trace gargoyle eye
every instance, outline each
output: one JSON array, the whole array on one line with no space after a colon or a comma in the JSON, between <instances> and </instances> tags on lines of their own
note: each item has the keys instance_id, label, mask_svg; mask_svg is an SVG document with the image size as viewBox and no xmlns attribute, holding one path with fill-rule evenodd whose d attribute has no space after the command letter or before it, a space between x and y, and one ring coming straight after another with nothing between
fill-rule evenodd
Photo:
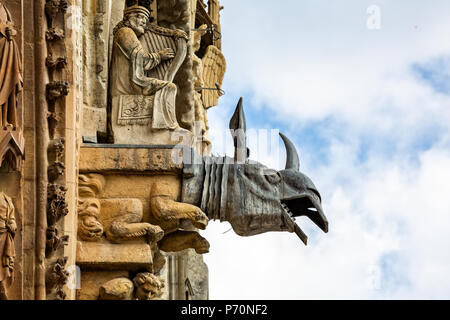
<instances>
[{"instance_id":1,"label":"gargoyle eye","mask_svg":"<svg viewBox=\"0 0 450 320\"><path fill-rule=\"evenodd\" d=\"M321 201L321 197L317 190L310 188L307 189L313 192L315 196L317 196L320 201Z\"/></svg>"},{"instance_id":2,"label":"gargoyle eye","mask_svg":"<svg viewBox=\"0 0 450 320\"><path fill-rule=\"evenodd\" d=\"M272 184L276 184L280 183L281 179L282 179L280 174L278 171L270 169L266 169L268 170L264 170L264 174L267 180Z\"/></svg>"}]
</instances>

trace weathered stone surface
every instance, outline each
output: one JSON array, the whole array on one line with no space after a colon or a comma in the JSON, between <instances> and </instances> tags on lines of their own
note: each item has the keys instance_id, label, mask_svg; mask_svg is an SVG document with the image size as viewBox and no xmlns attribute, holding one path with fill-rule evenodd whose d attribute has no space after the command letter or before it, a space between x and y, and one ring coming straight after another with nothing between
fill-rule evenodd
<instances>
[{"instance_id":1,"label":"weathered stone surface","mask_svg":"<svg viewBox=\"0 0 450 320\"><path fill-rule=\"evenodd\" d=\"M79 167L81 172L94 172L98 173L113 172L122 172L120 173L132 172L149 174L162 173L177 173L181 172L182 166L182 162L177 160L182 158L182 149L162 146L154 147L142 147L138 146L130 147L123 146L109 147L98 145L94 147L85 146L81 148L80 162Z\"/></svg>"},{"instance_id":2,"label":"weathered stone surface","mask_svg":"<svg viewBox=\"0 0 450 320\"><path fill-rule=\"evenodd\" d=\"M126 214L132 215L136 215L137 218L142 219L142 202L138 199L122 199L103 199L100 201L101 205L101 213L99 219L102 225L107 229L108 229L111 223L119 217Z\"/></svg>"},{"instance_id":3,"label":"weathered stone surface","mask_svg":"<svg viewBox=\"0 0 450 320\"><path fill-rule=\"evenodd\" d=\"M133 295L134 287L133 283L130 279L126 278L118 278L109 281L101 286L99 292L99 300L131 300Z\"/></svg>"},{"instance_id":4,"label":"weathered stone surface","mask_svg":"<svg viewBox=\"0 0 450 320\"><path fill-rule=\"evenodd\" d=\"M130 175L124 174L122 175L110 175L106 176L107 183L103 192L99 198L103 199L126 198L137 198L141 200L144 199L149 201L151 192L151 188L153 184L159 184L164 183L169 184L173 195L177 200L180 195L181 187L180 183L181 177L177 175L151 175L147 176L143 175Z\"/></svg>"},{"instance_id":5,"label":"weathered stone surface","mask_svg":"<svg viewBox=\"0 0 450 320\"><path fill-rule=\"evenodd\" d=\"M191 249L187 251L185 260L186 262L186 279L188 279L191 287L186 288L190 295L189 300L209 300L209 272L208 267L204 261L202 255L197 254L194 250ZM192 292L189 292L191 288Z\"/></svg>"},{"instance_id":6,"label":"weathered stone surface","mask_svg":"<svg viewBox=\"0 0 450 320\"><path fill-rule=\"evenodd\" d=\"M83 270L81 274L81 287L77 291L77 300L98 300L101 286L110 281L115 279L122 278L129 278L129 272L124 270L112 271L89 271Z\"/></svg>"},{"instance_id":7,"label":"weathered stone surface","mask_svg":"<svg viewBox=\"0 0 450 320\"><path fill-rule=\"evenodd\" d=\"M89 269L118 270L124 269L132 271L135 271L143 269L151 269L153 261L151 247L145 243L131 243L113 244L105 242L86 242L78 241L77 248L77 265L84 269Z\"/></svg>"},{"instance_id":8,"label":"weathered stone surface","mask_svg":"<svg viewBox=\"0 0 450 320\"><path fill-rule=\"evenodd\" d=\"M101 108L84 106L82 115L83 119L83 131L82 133L84 138L96 141L97 137L97 132L106 132L106 108Z\"/></svg>"}]
</instances>

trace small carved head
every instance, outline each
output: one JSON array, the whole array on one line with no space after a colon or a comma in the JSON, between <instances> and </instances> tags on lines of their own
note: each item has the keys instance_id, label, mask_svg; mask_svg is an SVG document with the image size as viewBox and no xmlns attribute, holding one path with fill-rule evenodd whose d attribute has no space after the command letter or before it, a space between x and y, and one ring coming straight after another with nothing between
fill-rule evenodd
<instances>
[{"instance_id":1,"label":"small carved head","mask_svg":"<svg viewBox=\"0 0 450 320\"><path fill-rule=\"evenodd\" d=\"M145 28L149 22L151 13L150 6L152 1L146 0L127 0L125 4L124 16L124 20L125 24L129 26L135 32L138 37L145 33Z\"/></svg>"},{"instance_id":2,"label":"small carved head","mask_svg":"<svg viewBox=\"0 0 450 320\"><path fill-rule=\"evenodd\" d=\"M140 12L134 12L126 15L125 19L128 23L131 29L135 32L138 37L144 34L145 32L145 28L147 25L149 21L149 17L145 14Z\"/></svg>"},{"instance_id":3,"label":"small carved head","mask_svg":"<svg viewBox=\"0 0 450 320\"><path fill-rule=\"evenodd\" d=\"M52 183L54 182L61 176L65 173L65 167L64 163L60 162L61 161L57 161L48 167L48 177L50 182Z\"/></svg>"},{"instance_id":4,"label":"small carved head","mask_svg":"<svg viewBox=\"0 0 450 320\"><path fill-rule=\"evenodd\" d=\"M134 284L136 288L136 298L139 300L148 300L157 299L161 297L163 293L163 289L165 285L163 280L150 273L139 273L133 280Z\"/></svg>"},{"instance_id":5,"label":"small carved head","mask_svg":"<svg viewBox=\"0 0 450 320\"><path fill-rule=\"evenodd\" d=\"M55 101L55 100L64 96L67 96L69 92L69 83L65 81L56 81L48 84L47 83L46 90L46 95L48 100L51 101Z\"/></svg>"},{"instance_id":6,"label":"small carved head","mask_svg":"<svg viewBox=\"0 0 450 320\"><path fill-rule=\"evenodd\" d=\"M47 0L45 7L45 11L47 15L50 19L54 19L57 15L60 9L60 1L58 0Z\"/></svg>"}]
</instances>

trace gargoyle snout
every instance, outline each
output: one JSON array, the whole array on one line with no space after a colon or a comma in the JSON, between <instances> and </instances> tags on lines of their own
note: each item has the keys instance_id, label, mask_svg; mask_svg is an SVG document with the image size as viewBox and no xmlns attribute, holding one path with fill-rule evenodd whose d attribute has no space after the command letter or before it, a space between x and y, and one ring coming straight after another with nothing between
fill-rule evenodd
<instances>
[{"instance_id":1,"label":"gargoyle snout","mask_svg":"<svg viewBox=\"0 0 450 320\"><path fill-rule=\"evenodd\" d=\"M284 142L286 149L286 169L280 172L282 179L282 195L281 202L284 209L291 218L302 216L306 216L322 230L326 233L328 232L328 221L323 211L321 201L321 197L319 192L309 177L300 172L300 163L298 153L293 143L285 135L281 134L280 135ZM308 238L299 227L295 226L295 231L305 244Z\"/></svg>"}]
</instances>

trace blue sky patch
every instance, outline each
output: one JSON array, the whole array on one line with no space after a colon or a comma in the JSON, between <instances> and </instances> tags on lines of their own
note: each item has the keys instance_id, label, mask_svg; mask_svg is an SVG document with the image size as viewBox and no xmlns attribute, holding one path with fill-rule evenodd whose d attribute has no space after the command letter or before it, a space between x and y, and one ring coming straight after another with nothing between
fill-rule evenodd
<instances>
[{"instance_id":1,"label":"blue sky patch","mask_svg":"<svg viewBox=\"0 0 450 320\"><path fill-rule=\"evenodd\" d=\"M446 95L450 95L450 56L441 56L433 59L425 63L417 63L412 66L412 69L415 73L421 80L425 82L432 87L435 91Z\"/></svg>"}]
</instances>

